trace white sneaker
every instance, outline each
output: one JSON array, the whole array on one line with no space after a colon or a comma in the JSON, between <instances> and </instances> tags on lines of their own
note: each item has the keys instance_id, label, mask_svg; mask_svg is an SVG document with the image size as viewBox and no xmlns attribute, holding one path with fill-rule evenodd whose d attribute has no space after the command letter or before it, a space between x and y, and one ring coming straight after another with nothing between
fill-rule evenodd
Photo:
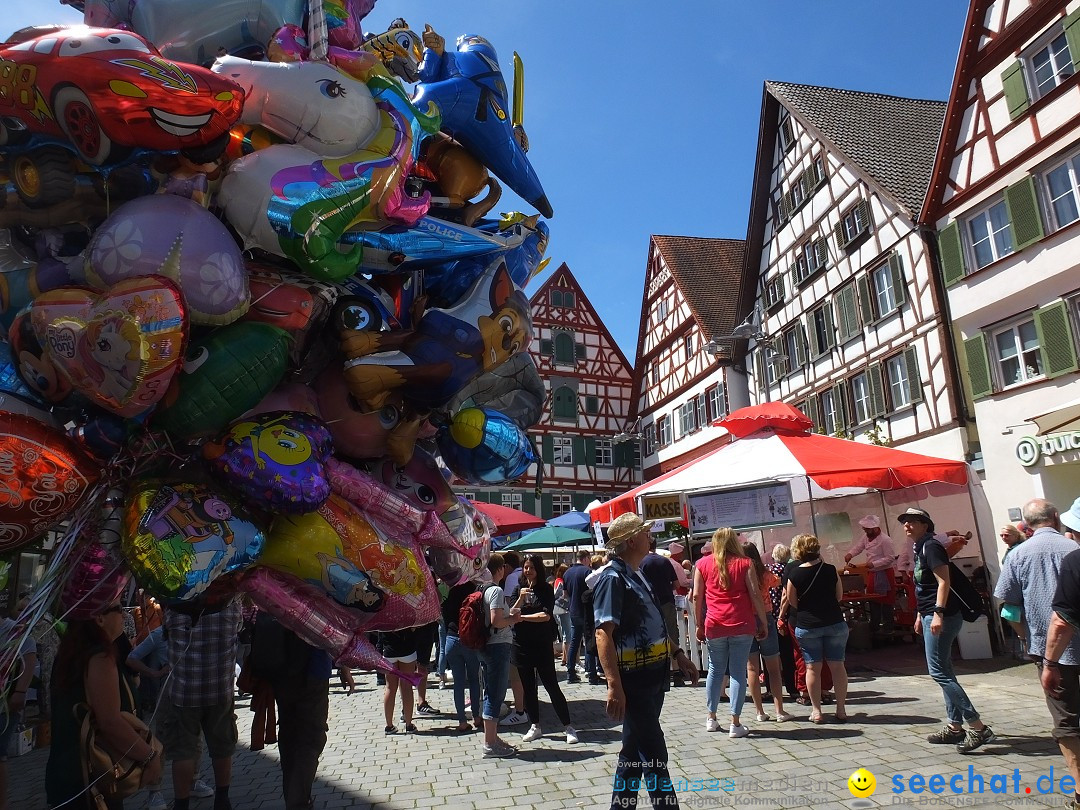
<instances>
[{"instance_id":1,"label":"white sneaker","mask_svg":"<svg viewBox=\"0 0 1080 810\"><path fill-rule=\"evenodd\" d=\"M756 715L757 721L762 722L766 722L770 720L769 714L764 713L760 713Z\"/></svg>"},{"instance_id":2,"label":"white sneaker","mask_svg":"<svg viewBox=\"0 0 1080 810\"><path fill-rule=\"evenodd\" d=\"M720 730L720 725L717 719L709 717L711 718L707 718L705 725L705 730L708 732L715 732Z\"/></svg>"},{"instance_id":3,"label":"white sneaker","mask_svg":"<svg viewBox=\"0 0 1080 810\"><path fill-rule=\"evenodd\" d=\"M215 796L215 789L202 780L197 778L192 788L191 796L197 798L209 798Z\"/></svg>"},{"instance_id":4,"label":"white sneaker","mask_svg":"<svg viewBox=\"0 0 1080 810\"><path fill-rule=\"evenodd\" d=\"M542 731L539 725L534 724L529 729L522 737L522 742L531 742L539 739L542 735Z\"/></svg>"},{"instance_id":5,"label":"white sneaker","mask_svg":"<svg viewBox=\"0 0 1080 810\"><path fill-rule=\"evenodd\" d=\"M566 740L567 744L577 744L579 740L577 732L573 727L569 725L565 727Z\"/></svg>"},{"instance_id":6,"label":"white sneaker","mask_svg":"<svg viewBox=\"0 0 1080 810\"><path fill-rule=\"evenodd\" d=\"M794 716L786 712L780 712L775 718L775 722L787 722L793 720Z\"/></svg>"},{"instance_id":7,"label":"white sneaker","mask_svg":"<svg viewBox=\"0 0 1080 810\"><path fill-rule=\"evenodd\" d=\"M510 711L512 712L498 722L500 726L509 726L522 724L528 721L528 716L525 712Z\"/></svg>"},{"instance_id":8,"label":"white sneaker","mask_svg":"<svg viewBox=\"0 0 1080 810\"><path fill-rule=\"evenodd\" d=\"M168 804L164 797L163 791L157 790L149 792L147 810L167 810Z\"/></svg>"},{"instance_id":9,"label":"white sneaker","mask_svg":"<svg viewBox=\"0 0 1080 810\"><path fill-rule=\"evenodd\" d=\"M739 725L731 724L729 731L729 738L741 738L749 735L749 729L744 725Z\"/></svg>"}]
</instances>

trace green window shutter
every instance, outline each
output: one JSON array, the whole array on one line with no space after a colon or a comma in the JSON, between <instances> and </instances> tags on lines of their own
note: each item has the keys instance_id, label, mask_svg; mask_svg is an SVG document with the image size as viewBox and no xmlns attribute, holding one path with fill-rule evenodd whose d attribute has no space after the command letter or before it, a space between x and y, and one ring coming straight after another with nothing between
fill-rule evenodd
<instances>
[{"instance_id":1,"label":"green window shutter","mask_svg":"<svg viewBox=\"0 0 1080 810\"><path fill-rule=\"evenodd\" d=\"M817 395L810 395L805 402L805 414L813 423L815 432L821 432L821 409L819 399Z\"/></svg>"},{"instance_id":2,"label":"green window shutter","mask_svg":"<svg viewBox=\"0 0 1080 810\"><path fill-rule=\"evenodd\" d=\"M536 502L536 497L533 491L525 491L522 496L522 510L530 514L535 514Z\"/></svg>"},{"instance_id":3,"label":"green window shutter","mask_svg":"<svg viewBox=\"0 0 1080 810\"><path fill-rule=\"evenodd\" d=\"M873 300L871 295L869 278L865 275L861 275L856 280L857 297L859 317L862 325L870 325L875 319L873 304Z\"/></svg>"},{"instance_id":4,"label":"green window shutter","mask_svg":"<svg viewBox=\"0 0 1080 810\"><path fill-rule=\"evenodd\" d=\"M553 437L550 435L542 435L542 459L545 464L552 464L554 459L553 446Z\"/></svg>"},{"instance_id":5,"label":"green window shutter","mask_svg":"<svg viewBox=\"0 0 1080 810\"><path fill-rule=\"evenodd\" d=\"M543 356L551 356L554 352L553 343L551 339L540 339L540 354Z\"/></svg>"},{"instance_id":6,"label":"green window shutter","mask_svg":"<svg viewBox=\"0 0 1080 810\"><path fill-rule=\"evenodd\" d=\"M777 295L777 300L781 301L785 300L785 283L783 274L780 274L775 282Z\"/></svg>"},{"instance_id":7,"label":"green window shutter","mask_svg":"<svg viewBox=\"0 0 1080 810\"><path fill-rule=\"evenodd\" d=\"M800 368L806 364L808 360L808 346L805 327L800 323L796 323L795 327L796 333L796 357Z\"/></svg>"},{"instance_id":8,"label":"green window shutter","mask_svg":"<svg viewBox=\"0 0 1080 810\"><path fill-rule=\"evenodd\" d=\"M548 493L541 494L541 512L539 516L545 519L550 519L553 515L552 495Z\"/></svg>"},{"instance_id":9,"label":"green window shutter","mask_svg":"<svg viewBox=\"0 0 1080 810\"><path fill-rule=\"evenodd\" d=\"M1078 366L1073 334L1070 326L1067 305L1064 301L1059 301L1035 312L1034 319L1048 377L1054 377L1077 370Z\"/></svg>"},{"instance_id":10,"label":"green window shutter","mask_svg":"<svg viewBox=\"0 0 1080 810\"><path fill-rule=\"evenodd\" d=\"M573 437L572 441L573 453L573 462L574 466L583 465L589 465L595 461L586 455L586 449L584 437Z\"/></svg>"},{"instance_id":11,"label":"green window shutter","mask_svg":"<svg viewBox=\"0 0 1080 810\"><path fill-rule=\"evenodd\" d=\"M628 450L633 446L631 441L624 441L613 445L613 465L616 467L625 467L630 466L632 455Z\"/></svg>"},{"instance_id":12,"label":"green window shutter","mask_svg":"<svg viewBox=\"0 0 1080 810\"><path fill-rule=\"evenodd\" d=\"M849 283L839 290L836 297L836 306L839 324L839 337L841 342L845 342L859 332L859 326L855 286Z\"/></svg>"},{"instance_id":13,"label":"green window shutter","mask_svg":"<svg viewBox=\"0 0 1080 810\"><path fill-rule=\"evenodd\" d=\"M894 293L898 309L906 302L907 297L907 293L903 270L903 260L898 252L894 251L889 257L888 262L893 284Z\"/></svg>"},{"instance_id":14,"label":"green window shutter","mask_svg":"<svg viewBox=\"0 0 1080 810\"><path fill-rule=\"evenodd\" d=\"M1029 95L1027 91L1022 61L1016 61L1002 73L1002 82L1010 119L1014 120L1024 113L1030 105Z\"/></svg>"},{"instance_id":15,"label":"green window shutter","mask_svg":"<svg viewBox=\"0 0 1080 810\"><path fill-rule=\"evenodd\" d=\"M587 351L586 347L584 343L575 343L575 359L580 361L581 360L585 360L587 357Z\"/></svg>"},{"instance_id":16,"label":"green window shutter","mask_svg":"<svg viewBox=\"0 0 1080 810\"><path fill-rule=\"evenodd\" d=\"M813 244L819 267L825 267L828 263L828 240L824 236L815 240Z\"/></svg>"},{"instance_id":17,"label":"green window shutter","mask_svg":"<svg viewBox=\"0 0 1080 810\"><path fill-rule=\"evenodd\" d=\"M870 415L872 418L882 416L886 411L886 405L880 363L870 364L867 373L867 378L870 396Z\"/></svg>"},{"instance_id":18,"label":"green window shutter","mask_svg":"<svg viewBox=\"0 0 1080 810\"><path fill-rule=\"evenodd\" d=\"M575 343L573 337L569 332L561 331L554 336L554 355L557 362L568 363L573 363L575 359Z\"/></svg>"},{"instance_id":19,"label":"green window shutter","mask_svg":"<svg viewBox=\"0 0 1080 810\"><path fill-rule=\"evenodd\" d=\"M845 236L842 219L834 228L834 237L839 251L841 252L844 250L848 243Z\"/></svg>"},{"instance_id":20,"label":"green window shutter","mask_svg":"<svg viewBox=\"0 0 1080 810\"><path fill-rule=\"evenodd\" d=\"M964 340L964 350L968 375L972 396L976 400L990 395L993 391L993 384L990 369L985 336L981 333L971 338Z\"/></svg>"},{"instance_id":21,"label":"green window shutter","mask_svg":"<svg viewBox=\"0 0 1080 810\"><path fill-rule=\"evenodd\" d=\"M584 463L591 466L597 466L596 440L592 437L586 437L584 440Z\"/></svg>"},{"instance_id":22,"label":"green window shutter","mask_svg":"<svg viewBox=\"0 0 1080 810\"><path fill-rule=\"evenodd\" d=\"M1072 62L1076 71L1080 72L1080 9L1066 16L1063 23L1064 31L1069 49Z\"/></svg>"},{"instance_id":23,"label":"green window shutter","mask_svg":"<svg viewBox=\"0 0 1080 810\"><path fill-rule=\"evenodd\" d=\"M553 417L560 419L577 419L577 397L573 390L566 386L561 386L553 393L552 410Z\"/></svg>"},{"instance_id":24,"label":"green window shutter","mask_svg":"<svg viewBox=\"0 0 1080 810\"><path fill-rule=\"evenodd\" d=\"M836 331L834 314L832 302L827 301L824 305L823 309L826 323L826 341L827 345L825 348L832 349L836 344Z\"/></svg>"},{"instance_id":25,"label":"green window shutter","mask_svg":"<svg viewBox=\"0 0 1080 810\"><path fill-rule=\"evenodd\" d=\"M960 233L960 221L954 221L938 232L938 249L940 258L943 280L946 286L951 286L963 278L965 274L964 257Z\"/></svg>"},{"instance_id":26,"label":"green window shutter","mask_svg":"<svg viewBox=\"0 0 1080 810\"><path fill-rule=\"evenodd\" d=\"M904 359L907 374L910 402L919 402L923 401L923 384L920 372L917 356L917 352L915 347L910 347L904 351Z\"/></svg>"},{"instance_id":27,"label":"green window shutter","mask_svg":"<svg viewBox=\"0 0 1080 810\"><path fill-rule=\"evenodd\" d=\"M1044 236L1044 232L1039 211L1039 206L1034 177L1028 176L1005 189L1004 196L1012 230L1014 246L1017 251L1036 242Z\"/></svg>"},{"instance_id":28,"label":"green window shutter","mask_svg":"<svg viewBox=\"0 0 1080 810\"><path fill-rule=\"evenodd\" d=\"M576 511L583 511L585 506L591 499L587 493L575 493L572 494L572 500L573 506Z\"/></svg>"},{"instance_id":29,"label":"green window shutter","mask_svg":"<svg viewBox=\"0 0 1080 810\"><path fill-rule=\"evenodd\" d=\"M866 233L872 230L873 223L871 217L871 208L868 200L860 200L856 206L856 210L861 214L860 218L866 224L860 233Z\"/></svg>"},{"instance_id":30,"label":"green window shutter","mask_svg":"<svg viewBox=\"0 0 1080 810\"><path fill-rule=\"evenodd\" d=\"M809 358L815 358L821 353L822 349L818 343L818 337L814 325L812 312L805 317L805 330L808 338Z\"/></svg>"},{"instance_id":31,"label":"green window shutter","mask_svg":"<svg viewBox=\"0 0 1080 810\"><path fill-rule=\"evenodd\" d=\"M833 396L838 413L838 424L842 427L846 428L850 423L850 409L848 405L848 386L846 381L840 381L834 387L833 392Z\"/></svg>"},{"instance_id":32,"label":"green window shutter","mask_svg":"<svg viewBox=\"0 0 1080 810\"><path fill-rule=\"evenodd\" d=\"M804 199L808 200L816 187L816 174L812 165L800 175L800 181L804 194Z\"/></svg>"}]
</instances>

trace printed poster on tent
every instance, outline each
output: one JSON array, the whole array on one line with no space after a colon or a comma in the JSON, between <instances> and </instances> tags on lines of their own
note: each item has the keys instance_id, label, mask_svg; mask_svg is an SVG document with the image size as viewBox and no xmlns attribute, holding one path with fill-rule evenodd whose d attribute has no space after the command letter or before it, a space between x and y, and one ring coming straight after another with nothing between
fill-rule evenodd
<instances>
[{"instance_id":1,"label":"printed poster on tent","mask_svg":"<svg viewBox=\"0 0 1080 810\"><path fill-rule=\"evenodd\" d=\"M793 507L790 485L785 483L746 488L721 490L696 494L688 496L693 533L711 532L718 528L727 527L738 529L762 528L794 524Z\"/></svg>"}]
</instances>

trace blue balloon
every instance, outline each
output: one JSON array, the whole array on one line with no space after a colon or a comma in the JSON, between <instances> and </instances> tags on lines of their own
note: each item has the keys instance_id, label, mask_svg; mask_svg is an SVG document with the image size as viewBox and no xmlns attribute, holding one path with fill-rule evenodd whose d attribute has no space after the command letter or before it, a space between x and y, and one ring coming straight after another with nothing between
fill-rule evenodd
<instances>
[{"instance_id":1,"label":"blue balloon","mask_svg":"<svg viewBox=\"0 0 1080 810\"><path fill-rule=\"evenodd\" d=\"M441 57L432 49L425 50L413 103L422 108L430 101L436 104L442 116L442 129L461 144L516 193L547 218L553 217L553 211L535 171L514 134L507 98L507 90L495 50L489 41L477 35L466 35L459 38L456 52L447 50Z\"/></svg>"},{"instance_id":2,"label":"blue balloon","mask_svg":"<svg viewBox=\"0 0 1080 810\"><path fill-rule=\"evenodd\" d=\"M486 408L466 408L455 414L452 423L438 435L438 445L447 467L462 479L475 484L504 484L520 478L537 459L533 444L523 429L500 412Z\"/></svg>"}]
</instances>

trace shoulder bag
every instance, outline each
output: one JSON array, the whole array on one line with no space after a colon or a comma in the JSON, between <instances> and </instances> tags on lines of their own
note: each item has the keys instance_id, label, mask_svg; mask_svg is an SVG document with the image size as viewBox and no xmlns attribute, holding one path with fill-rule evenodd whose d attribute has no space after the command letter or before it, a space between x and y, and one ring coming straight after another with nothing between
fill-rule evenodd
<instances>
[{"instance_id":1,"label":"shoulder bag","mask_svg":"<svg viewBox=\"0 0 1080 810\"><path fill-rule=\"evenodd\" d=\"M104 806L104 800L119 800L132 796L142 788L143 769L142 762L134 759L126 752L118 751L100 735L93 712L88 703L81 703L74 707L75 718L80 724L80 757L84 779L92 802L97 806ZM145 723L131 712L121 710L120 715L127 724L161 756L162 746ZM129 705L136 705L126 678L121 677L120 681L128 695Z\"/></svg>"}]
</instances>

